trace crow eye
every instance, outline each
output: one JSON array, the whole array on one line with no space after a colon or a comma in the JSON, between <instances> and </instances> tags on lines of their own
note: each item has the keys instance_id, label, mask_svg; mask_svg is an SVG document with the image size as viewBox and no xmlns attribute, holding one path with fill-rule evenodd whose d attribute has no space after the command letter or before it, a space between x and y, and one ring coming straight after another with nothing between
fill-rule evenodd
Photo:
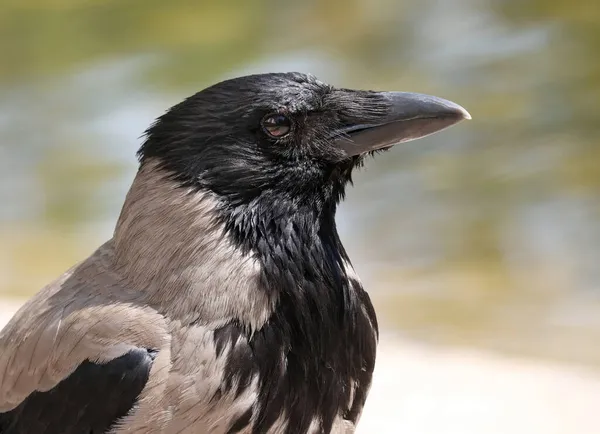
<instances>
[{"instance_id":1,"label":"crow eye","mask_svg":"<svg viewBox=\"0 0 600 434\"><path fill-rule=\"evenodd\" d=\"M283 137L289 133L291 129L291 123L290 119L286 116L282 114L269 114L262 119L261 123L262 127L266 133L272 137L277 138Z\"/></svg>"}]
</instances>

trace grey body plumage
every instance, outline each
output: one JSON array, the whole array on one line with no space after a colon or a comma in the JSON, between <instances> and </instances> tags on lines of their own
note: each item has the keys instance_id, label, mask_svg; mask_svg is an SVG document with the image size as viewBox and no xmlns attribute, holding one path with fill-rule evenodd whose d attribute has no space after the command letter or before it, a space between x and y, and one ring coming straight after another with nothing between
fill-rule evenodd
<instances>
[{"instance_id":1,"label":"grey body plumage","mask_svg":"<svg viewBox=\"0 0 600 434\"><path fill-rule=\"evenodd\" d=\"M378 335L375 313L343 247L335 227L335 212L354 167L361 165L366 154L443 129L469 116L464 109L447 101L417 94L385 93L337 89L302 73L253 75L223 82L196 94L167 112L149 129L140 153L140 168L126 199L113 238L27 302L0 334L0 434L42 433L232 433L317 434L354 432L371 383ZM114 404L99 411L103 399Z\"/></svg>"}]
</instances>

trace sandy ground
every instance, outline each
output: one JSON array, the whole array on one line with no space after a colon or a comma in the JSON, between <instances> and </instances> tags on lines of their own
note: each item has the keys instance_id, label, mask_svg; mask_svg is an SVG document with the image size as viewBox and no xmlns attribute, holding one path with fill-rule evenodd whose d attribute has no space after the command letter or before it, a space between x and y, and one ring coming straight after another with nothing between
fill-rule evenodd
<instances>
[{"instance_id":1,"label":"sandy ground","mask_svg":"<svg viewBox=\"0 0 600 434\"><path fill-rule=\"evenodd\" d=\"M383 332L381 341L373 386L357 434L577 434L600 434L600 373L578 368L535 361L527 361L465 350L443 350L400 340L391 333ZM0 327L6 322L19 306L17 301L0 301Z\"/></svg>"}]
</instances>

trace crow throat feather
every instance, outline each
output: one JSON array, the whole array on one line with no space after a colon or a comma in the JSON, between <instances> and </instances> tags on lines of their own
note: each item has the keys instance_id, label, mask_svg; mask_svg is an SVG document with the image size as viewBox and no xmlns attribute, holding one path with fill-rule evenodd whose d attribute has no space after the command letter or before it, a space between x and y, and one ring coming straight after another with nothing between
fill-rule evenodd
<instances>
[{"instance_id":1,"label":"crow throat feather","mask_svg":"<svg viewBox=\"0 0 600 434\"><path fill-rule=\"evenodd\" d=\"M328 433L336 419L342 417L356 423L366 397L374 366L377 335L376 318L367 294L355 274L337 233L335 215L336 200L344 192L309 203L298 203L287 197L255 199L251 203L234 205L198 187L172 183L174 177L163 172L158 163L147 161L140 171L141 186L132 188L132 204L126 204L116 238L117 250L135 247L137 240L145 242L159 234L174 236L172 230L161 230L157 221L139 226L140 219L145 215L171 225L181 212L181 224L189 230L180 236L213 236L207 232L200 232L189 222L203 219L210 231L223 231L214 237L233 246L232 256L252 259L259 265L247 271L258 270L256 293L241 280L238 288L228 287L229 292L211 296L234 306L234 316L213 333L218 354L228 358L220 393L225 394L233 390L239 393L258 379L258 396L251 420L241 414L239 424L252 424L258 433L266 432L283 417L290 433L307 432L311 426L319 432ZM137 233L126 226L130 221L145 232ZM210 198L211 207L198 207L195 202L206 203ZM186 223L186 214L202 212ZM202 310L201 321L210 319L208 311ZM259 320L257 327L249 327L254 316ZM150 208L149 203L162 204L160 209ZM200 256L208 259L210 251ZM120 238L121 230L128 238ZM271 313L262 319L265 311Z\"/></svg>"}]
</instances>

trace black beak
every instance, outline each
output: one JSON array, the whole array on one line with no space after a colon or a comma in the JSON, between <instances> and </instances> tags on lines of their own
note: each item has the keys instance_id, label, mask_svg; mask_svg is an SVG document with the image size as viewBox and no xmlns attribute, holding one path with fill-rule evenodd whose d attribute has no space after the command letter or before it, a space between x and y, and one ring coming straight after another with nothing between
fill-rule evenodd
<instances>
[{"instance_id":1,"label":"black beak","mask_svg":"<svg viewBox=\"0 0 600 434\"><path fill-rule=\"evenodd\" d=\"M404 142L424 137L442 130L466 119L471 119L470 114L462 107L450 101L428 95L414 93L396 92L381 92L380 94L390 102L388 111L379 119L365 123L358 122L343 130L344 136L336 139L335 144L346 152L349 157L388 147Z\"/></svg>"}]
</instances>

